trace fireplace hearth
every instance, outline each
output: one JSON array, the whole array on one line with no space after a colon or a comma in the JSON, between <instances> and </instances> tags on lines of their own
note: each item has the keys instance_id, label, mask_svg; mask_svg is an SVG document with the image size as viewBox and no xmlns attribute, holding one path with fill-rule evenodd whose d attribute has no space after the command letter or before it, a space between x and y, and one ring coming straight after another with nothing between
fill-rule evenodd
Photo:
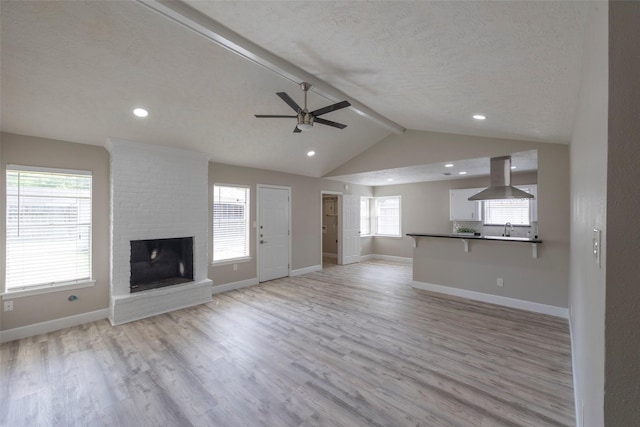
<instances>
[{"instance_id":1,"label":"fireplace hearth","mask_svg":"<svg viewBox=\"0 0 640 427\"><path fill-rule=\"evenodd\" d=\"M130 276L130 292L132 293L190 282L194 281L193 268L193 237L144 240L131 241Z\"/></svg>"}]
</instances>

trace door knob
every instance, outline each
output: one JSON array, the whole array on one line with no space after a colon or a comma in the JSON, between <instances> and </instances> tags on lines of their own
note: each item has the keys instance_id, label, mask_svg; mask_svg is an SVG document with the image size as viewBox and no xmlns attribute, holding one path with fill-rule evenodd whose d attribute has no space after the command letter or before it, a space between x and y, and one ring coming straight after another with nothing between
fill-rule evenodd
<instances>
[{"instance_id":1,"label":"door knob","mask_svg":"<svg viewBox=\"0 0 640 427\"><path fill-rule=\"evenodd\" d=\"M266 241L262 240L260 240L261 245L262 244L267 243Z\"/></svg>"}]
</instances>

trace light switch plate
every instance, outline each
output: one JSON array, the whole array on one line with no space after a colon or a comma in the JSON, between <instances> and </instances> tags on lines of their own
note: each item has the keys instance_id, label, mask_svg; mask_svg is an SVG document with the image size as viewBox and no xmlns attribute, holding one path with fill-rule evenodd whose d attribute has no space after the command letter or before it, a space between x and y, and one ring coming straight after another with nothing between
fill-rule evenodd
<instances>
[{"instance_id":1,"label":"light switch plate","mask_svg":"<svg viewBox=\"0 0 640 427\"><path fill-rule=\"evenodd\" d=\"M597 266L600 267L601 265L601 230L597 229L593 229L593 255L595 259Z\"/></svg>"}]
</instances>

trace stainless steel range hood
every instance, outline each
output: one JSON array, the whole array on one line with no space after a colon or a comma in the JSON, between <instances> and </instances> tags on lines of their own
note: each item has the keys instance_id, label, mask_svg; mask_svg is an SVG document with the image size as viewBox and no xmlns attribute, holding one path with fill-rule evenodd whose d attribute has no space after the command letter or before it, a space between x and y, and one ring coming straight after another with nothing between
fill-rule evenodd
<instances>
[{"instance_id":1,"label":"stainless steel range hood","mask_svg":"<svg viewBox=\"0 0 640 427\"><path fill-rule=\"evenodd\" d=\"M526 198L531 200L534 196L511 185L511 156L502 156L496 157L490 159L490 187L468 198L468 200L473 201L504 199L521 199Z\"/></svg>"}]
</instances>

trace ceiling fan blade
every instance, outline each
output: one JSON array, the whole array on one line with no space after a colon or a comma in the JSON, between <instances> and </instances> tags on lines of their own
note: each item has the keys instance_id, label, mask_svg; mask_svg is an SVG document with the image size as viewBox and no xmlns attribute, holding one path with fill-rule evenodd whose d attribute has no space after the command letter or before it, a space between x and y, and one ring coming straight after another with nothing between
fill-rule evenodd
<instances>
[{"instance_id":1,"label":"ceiling fan blade","mask_svg":"<svg viewBox=\"0 0 640 427\"><path fill-rule=\"evenodd\" d=\"M299 133L303 132L297 127L297 124L293 131L293 133Z\"/></svg>"},{"instance_id":2,"label":"ceiling fan blade","mask_svg":"<svg viewBox=\"0 0 640 427\"><path fill-rule=\"evenodd\" d=\"M341 129L343 129L347 127L347 125L328 120L321 118L316 117L314 120L315 123L318 123L334 127Z\"/></svg>"},{"instance_id":3,"label":"ceiling fan blade","mask_svg":"<svg viewBox=\"0 0 640 427\"><path fill-rule=\"evenodd\" d=\"M260 118L297 118L297 116L293 115L260 115L256 114L255 117Z\"/></svg>"},{"instance_id":4,"label":"ceiling fan blade","mask_svg":"<svg viewBox=\"0 0 640 427\"><path fill-rule=\"evenodd\" d=\"M277 92L276 95L278 96L293 109L297 113L298 113L303 110L302 109L287 93L283 92Z\"/></svg>"},{"instance_id":5,"label":"ceiling fan blade","mask_svg":"<svg viewBox=\"0 0 640 427\"><path fill-rule=\"evenodd\" d=\"M336 103L316 110L311 112L311 114L315 117L334 111L344 108L349 107L351 104L347 101L343 101Z\"/></svg>"}]
</instances>

